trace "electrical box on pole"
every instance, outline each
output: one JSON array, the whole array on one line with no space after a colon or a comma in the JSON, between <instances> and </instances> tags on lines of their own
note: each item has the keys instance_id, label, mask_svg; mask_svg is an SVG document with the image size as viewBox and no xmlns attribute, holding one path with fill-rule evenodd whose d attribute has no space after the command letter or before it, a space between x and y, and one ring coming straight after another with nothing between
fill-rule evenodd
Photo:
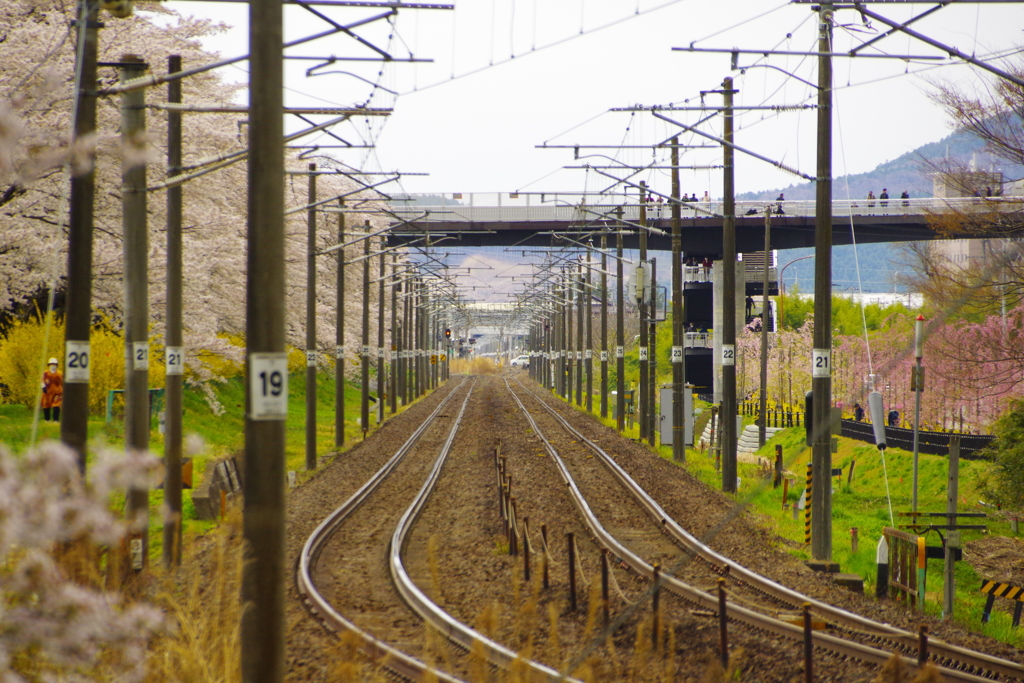
<instances>
[{"instance_id":1,"label":"electrical box on pole","mask_svg":"<svg viewBox=\"0 0 1024 683\"><path fill-rule=\"evenodd\" d=\"M673 388L663 387L660 391L660 401L659 432L660 445L673 445ZM693 429L693 419L692 392L688 390L683 392L684 445L692 447L694 442Z\"/></svg>"}]
</instances>

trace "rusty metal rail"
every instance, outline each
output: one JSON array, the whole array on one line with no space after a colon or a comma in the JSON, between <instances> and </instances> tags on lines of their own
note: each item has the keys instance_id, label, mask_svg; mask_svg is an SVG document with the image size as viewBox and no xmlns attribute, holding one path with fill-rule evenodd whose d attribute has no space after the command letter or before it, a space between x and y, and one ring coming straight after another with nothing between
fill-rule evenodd
<instances>
[{"instance_id":1,"label":"rusty metal rail","mask_svg":"<svg viewBox=\"0 0 1024 683\"><path fill-rule=\"evenodd\" d=\"M687 550L722 571L727 567L732 577L776 599L796 605L810 603L815 614L836 625L867 633L873 638L893 646L901 653L918 651L918 635L877 622L814 599L774 582L731 561L711 549L687 532L670 516L599 446L576 429L516 378L522 388L576 438L592 450L653 518L660 527ZM929 640L929 653L946 680L976 682L999 680L1024 680L1024 666L937 640ZM649 578L653 576L652 568L607 532L591 511L557 452L546 438L505 378L506 386L556 464L591 532L599 542L626 561L634 570ZM816 647L882 667L893 653L819 632L814 632L813 640ZM729 603L728 617L759 630L798 640L803 638L803 631L798 627ZM666 588L706 609L718 612L717 598L662 573L662 579ZM914 670L917 666L916 659L901 654L904 664Z\"/></svg>"},{"instance_id":2,"label":"rusty metal rail","mask_svg":"<svg viewBox=\"0 0 1024 683\"><path fill-rule=\"evenodd\" d=\"M330 603L318 590L313 580L312 572L317 559L329 538L346 518L359 507L401 461L465 381L452 390L400 448L372 477L338 508L325 518L306 541L300 554L296 577L298 590L303 597L306 605L332 631L349 631L362 640L362 651L373 661L381 661L384 666L399 677L411 681L425 681L435 677L444 683L460 683L459 679L433 668L378 639L358 627L336 611Z\"/></svg>"},{"instance_id":3,"label":"rusty metal rail","mask_svg":"<svg viewBox=\"0 0 1024 683\"><path fill-rule=\"evenodd\" d=\"M401 554L413 525L431 493L451 448L473 389L471 387L431 471L418 494L402 516L392 536L389 559L392 577L399 592L408 605L422 617L425 621L452 641L469 651L477 643L482 647L489 662L506 669L511 668L513 662L520 661L532 674L527 680L560 681L573 681L554 669L534 661L520 659L515 651L505 647L459 622L427 597L410 579L402 561Z\"/></svg>"},{"instance_id":4,"label":"rusty metal rail","mask_svg":"<svg viewBox=\"0 0 1024 683\"><path fill-rule=\"evenodd\" d=\"M423 681L436 680L442 683L459 683L459 679L429 666L374 637L356 626L335 610L316 588L312 575L316 560L327 541L347 517L363 503L404 458L454 395L460 390L465 381L452 390L381 469L345 502L322 522L306 541L299 559L297 574L298 587L308 606L332 630L353 632L363 641L362 649L370 658L379 661L394 674L409 681ZM407 535L434 486L453 442L476 382L469 388L458 415L442 449L424 485L401 519L392 537L389 560L397 590L407 604L431 626L439 631L457 646L468 650L479 641L489 662L500 667L509 667L517 658L516 653L494 642L453 618L426 597L412 581L403 567L400 554ZM517 660L533 672L532 680L555 681L573 681L550 668L533 661Z\"/></svg>"}]
</instances>

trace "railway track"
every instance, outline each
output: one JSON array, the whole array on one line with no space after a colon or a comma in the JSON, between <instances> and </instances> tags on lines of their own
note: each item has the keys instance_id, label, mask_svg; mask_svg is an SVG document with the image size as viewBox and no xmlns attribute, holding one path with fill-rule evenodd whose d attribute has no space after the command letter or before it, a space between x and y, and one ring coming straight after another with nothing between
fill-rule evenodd
<instances>
[{"instance_id":1,"label":"railway track","mask_svg":"<svg viewBox=\"0 0 1024 683\"><path fill-rule=\"evenodd\" d=\"M718 574L729 578L732 589L754 594L764 602L796 609L807 603L817 619L823 619L843 635L814 631L813 646L843 658L851 658L875 666L883 666L895 651L909 669L917 668L917 660L907 655L918 652L918 635L861 616L804 595L761 576L717 553L687 532L616 463L614 459L592 440L584 435L516 378L520 388L531 396L557 424L594 455L664 535L688 557L698 559ZM563 459L505 378L507 388L556 465L587 525L595 539L639 574L653 579L653 566L618 538L614 525L610 531L598 518ZM940 667L943 676L950 681L1024 680L1024 667L1016 663L933 639L928 644L930 660ZM798 641L803 639L803 629L764 613L730 602L727 607L728 618L759 631ZM673 568L674 576L661 576L664 587L691 603L718 613L718 597L681 580L677 571L688 563L683 561ZM669 552L647 534L642 541L644 555L664 560Z\"/></svg>"},{"instance_id":2,"label":"railway track","mask_svg":"<svg viewBox=\"0 0 1024 683\"><path fill-rule=\"evenodd\" d=\"M429 598L424 590L414 582L402 556L411 530L438 480L475 387L465 381L439 404L394 455L353 495L323 520L305 542L297 566L297 586L308 608L331 630L349 632L361 641L363 651L371 660L379 662L395 677L409 681L436 680L452 683L466 677L470 667L467 654L471 651L498 668L525 667L528 681L572 680L539 663L520 659L516 653L456 620ZM420 646L411 640L410 633L422 633L421 619L455 646L450 656L434 657L445 661L444 669L425 663L424 658L412 655ZM364 596L357 596L358 605L338 606L340 591L326 590L322 584L329 574L336 584L345 585L341 567L351 567L364 577L379 574ZM387 607L380 602L389 582L406 607L406 617L397 614L394 601ZM397 494L412 481L423 483L405 508ZM454 418L445 410L456 394L466 394ZM359 517L372 521L369 532L353 531ZM386 553L387 573L374 570L381 564L380 552ZM419 619L407 619L409 608ZM370 552L370 557L361 557L360 552ZM448 417L451 425L441 424Z\"/></svg>"}]
</instances>

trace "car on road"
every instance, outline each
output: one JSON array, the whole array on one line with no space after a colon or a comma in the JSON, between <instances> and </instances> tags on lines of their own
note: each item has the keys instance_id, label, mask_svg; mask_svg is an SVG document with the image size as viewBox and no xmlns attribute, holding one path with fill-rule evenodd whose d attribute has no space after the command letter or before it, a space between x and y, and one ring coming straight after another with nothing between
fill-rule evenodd
<instances>
[{"instance_id":1,"label":"car on road","mask_svg":"<svg viewBox=\"0 0 1024 683\"><path fill-rule=\"evenodd\" d=\"M513 367L521 367L525 369L529 367L529 355L521 355L512 360L511 365Z\"/></svg>"}]
</instances>

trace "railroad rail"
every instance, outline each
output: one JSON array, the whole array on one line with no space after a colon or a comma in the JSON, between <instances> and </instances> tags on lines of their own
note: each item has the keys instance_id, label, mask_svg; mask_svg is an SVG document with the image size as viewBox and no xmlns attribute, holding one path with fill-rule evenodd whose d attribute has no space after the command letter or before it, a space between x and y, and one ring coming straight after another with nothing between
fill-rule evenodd
<instances>
[{"instance_id":1,"label":"railroad rail","mask_svg":"<svg viewBox=\"0 0 1024 683\"><path fill-rule=\"evenodd\" d=\"M319 525L306 541L300 554L297 571L297 585L308 607L330 630L351 632L361 639L364 653L376 660L400 678L411 681L437 680L446 683L458 683L458 678L432 667L404 653L361 629L338 612L318 590L313 579L313 571L318 557L329 539L355 510L359 508L400 463L466 381L448 394L396 452L368 481ZM397 591L412 610L456 646L467 651L479 646L490 664L507 669L514 661L531 670L530 680L555 681L574 681L551 668L534 661L519 659L515 652L497 643L455 619L427 597L411 580L400 557L409 533L432 491L451 448L476 382L470 386L455 420L426 480L415 498L404 513L392 535L389 551L389 565Z\"/></svg>"},{"instance_id":2,"label":"railroad rail","mask_svg":"<svg viewBox=\"0 0 1024 683\"><path fill-rule=\"evenodd\" d=\"M886 624L880 623L809 597L772 581L730 561L711 549L687 532L655 501L599 446L585 436L516 378L519 385L581 443L592 451L664 531L690 555L702 559L722 574L728 573L734 579L775 600L794 606L809 602L816 615L837 626L865 635L874 642L892 646L907 667L916 668L917 662L903 653L916 651L919 636ZM937 640L929 640L929 655L948 681L1024 680L1024 666ZM591 533L599 542L622 559L641 575L653 579L653 568L614 538L594 515L557 451L551 444L505 377L507 388L555 463ZM854 658L869 664L883 666L893 653L817 631L812 636L815 646L842 656ZM727 609L728 617L753 628L796 640L804 638L802 628L729 602ZM717 597L686 584L674 577L661 573L661 580L666 588L687 600L716 613L718 609Z\"/></svg>"}]
</instances>

